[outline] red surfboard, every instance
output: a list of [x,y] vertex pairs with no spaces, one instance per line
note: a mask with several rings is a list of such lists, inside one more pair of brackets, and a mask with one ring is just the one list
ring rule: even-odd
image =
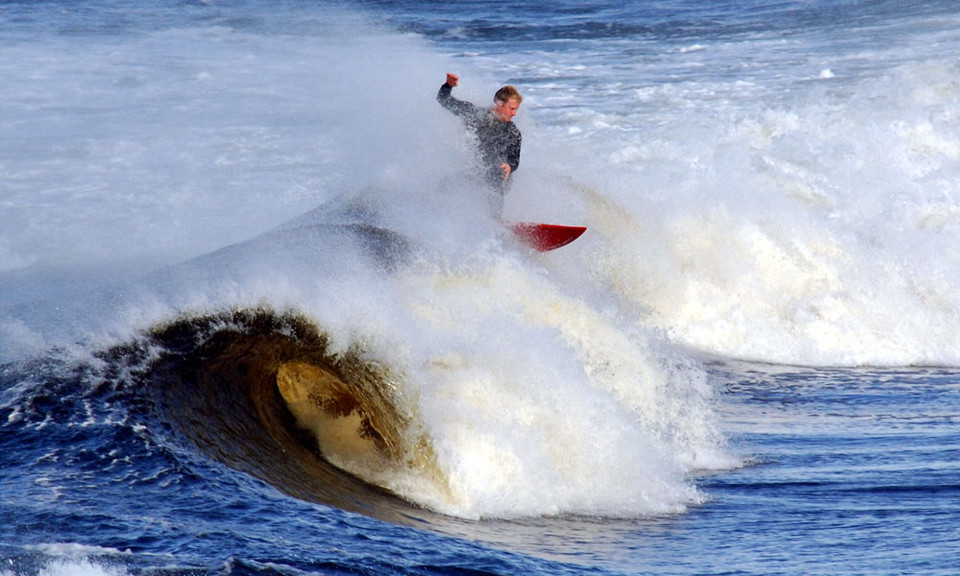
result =
[[553,250],[564,246],[579,238],[588,228],[581,226],[569,226],[550,224],[519,222],[508,224],[511,229],[521,240],[535,249],[542,252]]

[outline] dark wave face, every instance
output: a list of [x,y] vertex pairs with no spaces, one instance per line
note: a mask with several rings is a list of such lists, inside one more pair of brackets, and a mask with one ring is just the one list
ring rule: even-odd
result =
[[187,440],[207,457],[255,477],[296,498],[396,522],[406,515],[422,513],[418,508],[342,470],[351,468],[371,471],[410,466],[431,466],[432,458],[428,442],[406,443],[413,417],[397,405],[388,369],[363,359],[359,349],[336,355],[328,350],[328,339],[310,321],[291,315],[280,315],[261,309],[181,319],[153,330],[138,347],[116,349],[107,356],[122,364],[150,349],[160,350],[129,383],[145,392],[152,401],[150,421],[170,428],[173,435]]

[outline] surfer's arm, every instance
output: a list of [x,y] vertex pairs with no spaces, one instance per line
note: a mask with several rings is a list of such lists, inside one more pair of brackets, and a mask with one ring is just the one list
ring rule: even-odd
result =
[[437,101],[445,108],[458,116],[464,117],[474,115],[476,115],[476,107],[471,103],[459,100],[451,95],[453,85],[445,82],[440,88],[437,95]]

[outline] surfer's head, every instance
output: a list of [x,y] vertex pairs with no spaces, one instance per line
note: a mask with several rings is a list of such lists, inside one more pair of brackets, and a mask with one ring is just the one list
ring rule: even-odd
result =
[[508,85],[501,88],[495,93],[494,100],[494,113],[497,118],[503,121],[509,121],[516,115],[523,98],[514,86]]

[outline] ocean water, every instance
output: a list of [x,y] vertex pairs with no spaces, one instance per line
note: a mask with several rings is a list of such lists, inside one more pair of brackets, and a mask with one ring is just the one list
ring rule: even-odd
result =
[[[678,2],[173,1],[152,3],[95,0],[0,3],[0,575],[257,574],[831,574],[957,574],[960,558],[960,13],[955,1],[758,0]],[[588,225],[585,236],[554,253],[531,253],[488,213],[484,191],[471,180],[472,142],[433,98],[448,71],[460,74],[456,96],[482,104],[507,82],[525,94],[517,123],[525,136],[521,165],[506,201],[505,219]]]

